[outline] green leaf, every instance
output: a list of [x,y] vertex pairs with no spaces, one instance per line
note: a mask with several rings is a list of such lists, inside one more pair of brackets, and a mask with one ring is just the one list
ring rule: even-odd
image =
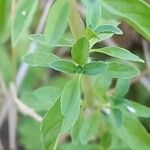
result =
[[18,42],[20,38],[27,29],[31,23],[32,20],[36,10],[38,2],[38,0],[33,0],[29,2],[29,0],[21,0],[18,6],[17,7],[15,18],[13,19],[12,28],[12,41],[15,46]]
[[42,87],[38,89],[33,92],[30,92],[21,96],[21,98],[25,104],[26,104],[30,107],[34,109],[35,111],[39,111],[48,110],[49,107],[53,106],[53,105],[56,101],[61,95],[61,92],[58,88],[52,87],[45,86],[47,87]]
[[109,88],[112,82],[112,77],[108,74],[104,73],[106,74],[99,75],[95,78],[94,83],[93,83],[96,94],[100,97],[101,100],[106,100],[107,95],[106,97],[107,91]]
[[58,149],[59,150],[101,150],[102,148],[100,145],[96,144],[90,144],[84,145],[84,146],[80,144],[76,145],[75,145],[71,143],[67,143],[65,144],[61,144]]
[[80,131],[81,130],[84,120],[83,115],[81,112],[80,114],[77,121],[76,122],[71,130],[71,135],[72,141],[74,145],[80,144],[80,137],[79,139]]
[[43,34],[33,34],[29,35],[29,38],[33,41],[42,45],[48,45],[48,42],[46,40],[46,36]]
[[64,116],[66,116],[70,113],[71,113],[74,108],[78,106],[76,105],[80,105],[80,84],[79,79],[73,79],[67,83],[64,88],[62,93],[61,100],[61,111]]
[[42,45],[46,45],[47,47],[51,46],[52,47],[72,47],[72,43],[71,43],[68,41],[64,39],[61,40],[58,44],[54,45],[53,44],[52,42],[51,45],[47,42],[46,37],[44,34],[31,34],[29,37],[31,40]]
[[82,1],[86,8],[86,15],[85,13],[86,17],[86,24],[87,26],[91,26],[93,30],[94,29],[96,29],[94,28],[98,25],[100,17],[101,17],[101,4],[99,0],[82,0]]
[[98,62],[94,62],[88,63],[83,66],[83,74],[89,75],[93,75],[102,74],[106,72],[107,68],[107,64],[103,63],[105,62],[100,61]]
[[[109,12],[112,14],[117,15],[120,20],[124,20],[129,24],[138,32],[143,35],[146,39],[150,40],[150,22],[146,20],[149,20],[150,12],[150,5],[144,1],[142,0],[114,0],[116,1],[108,0],[101,0],[102,3],[104,8]],[[114,17],[110,17],[113,18],[114,20]]]
[[116,127],[120,127],[122,125],[123,121],[123,117],[122,113],[119,109],[115,108],[113,108],[112,110],[111,108],[112,116],[112,120],[114,124]]
[[23,62],[24,62],[30,65],[30,66],[37,67],[50,67],[50,64],[55,61],[60,60],[60,58],[53,54],[48,52],[33,52],[35,53],[30,53],[26,55],[22,58]]
[[60,106],[60,101],[58,100],[53,107],[49,109],[47,113],[45,115],[41,126],[42,136],[44,142],[44,146],[45,150],[56,150],[57,141],[58,135],[59,137],[61,125],[63,121],[63,117],[61,113]]
[[124,97],[127,93],[129,89],[130,85],[130,80],[128,79],[118,79],[117,82],[115,90],[115,92],[114,96],[118,98],[120,98]]
[[102,25],[97,28],[96,28],[95,32],[98,34],[105,33],[113,33],[119,35],[123,34],[123,32],[117,27],[113,25],[105,24],[107,25]]
[[114,46],[109,46],[107,47],[96,49],[92,49],[91,52],[97,52],[105,54],[113,57],[122,59],[127,60],[135,61],[140,62],[145,62],[137,56],[133,54],[129,51],[123,48]]
[[92,137],[93,136],[97,133],[98,126],[99,120],[98,118],[99,116],[97,112],[95,112],[88,118],[86,118],[88,119],[84,121],[86,122],[84,122],[80,132],[80,140],[82,145],[83,145],[87,144]]
[[48,15],[46,24],[44,32],[45,36],[46,34],[46,39],[48,43],[55,45],[57,44],[62,37],[67,27],[67,24],[69,16],[69,4],[68,0],[57,0],[54,4],[50,10]]
[[97,36],[95,32],[89,27],[86,27],[85,31],[85,35],[89,40],[93,38],[96,38]]
[[127,111],[129,111],[128,108],[129,107],[134,109],[135,111],[136,112],[132,113],[134,116],[139,117],[150,118],[150,108],[145,106],[132,101],[126,100],[128,99],[124,99],[122,100],[123,102],[123,108]]
[[128,146],[132,149],[139,150],[143,149],[145,150],[149,150],[150,146],[150,136],[144,128],[140,123],[138,120],[134,119],[133,119],[130,117],[126,117],[124,120],[124,124],[119,128],[115,128],[115,131],[120,138],[124,141],[125,141]]
[[78,40],[77,41],[73,47],[71,51],[72,58],[73,58],[75,62],[81,65],[85,64],[87,60],[89,53],[89,42],[87,38],[83,37]]
[[43,150],[43,144],[41,140],[40,124],[40,123],[36,121],[31,118],[27,117],[23,117],[19,118],[21,119],[19,123],[17,128],[19,132],[20,137],[19,139],[19,143],[21,143],[24,147],[25,149],[30,150]]
[[71,62],[64,60],[58,60],[56,61],[55,61],[50,64],[50,68],[51,68],[58,71],[66,73],[70,73],[74,74],[76,70],[76,65]]
[[111,75],[112,77],[117,78],[121,78],[125,79],[132,78],[140,74],[140,71],[136,68],[131,65],[123,63],[117,62],[109,62],[108,64],[108,68],[107,73]]
[[[101,140],[101,145],[106,149],[107,149],[111,146],[112,136],[110,132],[108,131],[106,131],[102,137]],[[113,136],[113,138],[114,138],[114,137]]]
[[69,114],[65,116],[60,130],[62,133],[66,132],[71,128],[73,127],[77,120],[79,116],[80,110],[80,103],[81,102],[77,101],[73,109],[71,110]]

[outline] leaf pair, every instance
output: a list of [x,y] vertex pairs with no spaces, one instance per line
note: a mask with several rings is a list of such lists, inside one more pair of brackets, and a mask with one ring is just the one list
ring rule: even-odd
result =
[[105,73],[107,69],[107,65],[103,62],[102,61],[96,62],[94,62],[88,63],[82,66],[78,65],[77,66],[71,62],[64,60],[57,60],[59,61],[55,61],[50,64],[50,68],[52,68],[53,69],[61,72],[74,74],[76,73],[80,74],[93,75],[101,74]]
[[37,52],[33,53],[30,53],[24,56],[23,59],[24,62],[34,67],[38,67],[36,66],[42,67],[46,67],[51,68],[53,69],[61,72],[74,74],[77,73],[81,73],[89,75],[93,75],[100,74],[105,72],[107,68],[107,66],[104,62],[98,61],[100,62],[96,62],[88,63],[82,66],[79,65],[77,66],[73,63],[69,61],[65,60],[62,59],[51,53],[47,52]]

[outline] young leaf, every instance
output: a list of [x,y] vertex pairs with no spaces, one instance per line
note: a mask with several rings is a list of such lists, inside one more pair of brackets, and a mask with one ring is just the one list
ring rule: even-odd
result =
[[80,140],[82,145],[83,145],[87,144],[93,135],[96,134],[98,128],[98,124],[99,120],[98,118],[99,116],[97,112],[95,112],[86,120],[84,121],[86,122],[84,122],[80,132]]
[[21,98],[25,104],[26,104],[32,108],[36,111],[41,111],[41,113],[44,109],[44,111],[48,109],[49,107],[53,106],[53,105],[56,101],[61,95],[61,92],[58,88],[52,87],[45,86],[47,87],[43,87],[38,89],[33,92],[30,92],[21,96]]
[[108,68],[107,73],[111,75],[112,77],[116,78],[120,78],[127,79],[132,78],[140,74],[140,71],[136,68],[131,65],[123,63],[117,62],[109,62],[108,64]]
[[78,40],[77,41],[73,47],[71,51],[72,58],[73,58],[75,62],[81,65],[84,65],[85,64],[89,54],[89,42],[87,38],[83,37]]
[[137,117],[139,117],[150,118],[150,108],[145,106],[132,101],[125,99],[121,100],[125,103],[123,103],[123,108],[127,111],[129,111],[128,108],[129,107],[134,109],[136,111],[133,113],[131,113]]
[[98,25],[101,14],[101,4],[99,0],[82,0],[82,1],[86,8],[86,24],[87,26],[91,26],[93,30],[94,29],[96,29],[94,28]]
[[139,121],[135,119],[133,119],[130,117],[125,117],[124,122],[122,126],[118,128],[119,127],[115,127],[115,131],[119,137],[123,140],[125,140],[126,144],[132,149],[139,150],[143,149],[145,150],[149,150],[150,144],[150,136],[146,131]]
[[14,19],[13,18],[12,29],[12,39],[13,45],[16,45],[18,42],[23,33],[25,32],[31,23],[32,20],[37,7],[38,1],[39,0],[31,0],[33,1],[25,0],[21,0],[18,6],[17,5],[16,15]]
[[30,53],[26,55],[22,58],[23,62],[24,62],[30,65],[31,66],[36,67],[40,66],[38,67],[50,67],[50,64],[55,61],[60,60],[60,58],[55,55],[51,53],[45,52],[33,52],[35,53]]
[[117,82],[115,90],[115,92],[114,96],[118,98],[121,98],[125,96],[129,89],[130,85],[130,80],[128,79],[118,79]]
[[96,49],[92,49],[91,52],[97,52],[101,53],[114,57],[126,60],[128,60],[140,62],[145,62],[137,56],[133,54],[129,51],[123,48],[118,47],[114,46],[109,46],[107,47]]
[[[116,1],[110,0],[101,0],[102,4],[103,4],[103,8],[105,8],[109,13],[110,11],[111,15],[113,14],[117,16],[119,20],[124,20],[129,24],[138,32],[143,35],[146,39],[150,40],[150,22],[146,20],[149,20],[150,12],[150,5],[144,1],[142,0],[114,0]],[[114,19],[113,15],[111,18]]]
[[93,38],[97,38],[97,36],[95,32],[89,27],[86,27],[85,31],[85,35],[89,40]]
[[57,141],[58,135],[59,137],[61,125],[63,121],[63,117],[61,113],[60,106],[60,102],[58,99],[57,101],[53,107],[49,109],[45,116],[44,117],[41,127],[42,136],[44,144],[44,146],[45,150],[52,150],[56,149]]
[[68,114],[71,113],[73,109],[77,106],[77,102],[79,106],[80,102],[80,84],[79,79],[73,79],[67,83],[66,84],[63,90],[61,98],[61,111],[64,116],[70,115]]
[[74,74],[76,69],[76,65],[71,62],[64,60],[58,60],[56,61],[55,61],[50,64],[50,68],[51,68],[58,71],[66,73],[70,73]]
[[97,28],[96,28],[95,32],[98,34],[105,33],[113,33],[119,35],[123,34],[123,32],[117,27],[113,25],[105,24],[107,25],[102,25]]
[[56,45],[62,37],[66,29],[69,16],[69,4],[68,0],[57,0],[52,7],[49,12],[49,14],[47,18],[46,26],[45,27],[44,34],[46,35],[46,39],[49,44],[50,42],[50,47],[51,45],[51,44]]
[[102,74],[106,72],[107,68],[107,64],[103,63],[105,62],[100,61],[98,62],[94,62],[88,63],[83,66],[83,74],[89,75],[93,75]]

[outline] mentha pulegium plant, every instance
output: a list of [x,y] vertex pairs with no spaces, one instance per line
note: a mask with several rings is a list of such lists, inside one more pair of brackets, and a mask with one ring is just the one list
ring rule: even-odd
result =
[[[136,55],[125,49],[117,46],[95,47],[95,44],[109,38],[115,34],[119,36],[124,33],[117,27],[118,23],[112,24],[111,23],[101,24],[102,4],[100,0],[82,0],[82,3],[85,8],[85,16],[86,24],[84,24],[77,9],[75,0],[70,1],[68,0],[57,0],[53,5],[49,12],[46,25],[43,34],[38,34],[30,35],[30,39],[40,45],[47,47],[47,50],[38,49],[37,51],[29,53],[23,57],[23,61],[33,67],[46,67],[70,75],[72,79],[65,84],[62,92],[56,88],[58,92],[53,92],[52,95],[56,98],[51,101],[48,110],[44,116],[41,127],[42,136],[45,149],[50,150],[56,149],[59,142],[59,136],[67,132],[71,137],[72,148],[75,145],[80,147],[94,149],[109,148],[110,144],[104,143],[108,139],[113,142],[113,133],[115,138],[127,142],[130,148],[134,148],[136,147],[129,141],[138,139],[138,134],[143,134],[147,139],[148,136],[138,120],[137,117],[150,117],[150,109],[128,100],[124,98],[130,86],[130,79],[136,76],[141,72],[135,67],[134,62],[139,62],[143,63],[144,61]],[[58,47],[65,47],[70,50],[71,58],[61,58],[54,54],[53,50]],[[66,39],[64,33],[67,33],[68,21],[72,34],[71,41]],[[115,89],[110,95],[108,93],[113,79],[117,80]],[[106,60],[100,58],[102,57],[95,58],[95,56],[103,56],[104,54],[108,56]],[[147,150],[150,145],[145,143],[145,149]],[[143,147],[141,140],[139,148]],[[38,92],[39,92],[45,88],[40,88]],[[128,140],[124,138],[125,136]]]

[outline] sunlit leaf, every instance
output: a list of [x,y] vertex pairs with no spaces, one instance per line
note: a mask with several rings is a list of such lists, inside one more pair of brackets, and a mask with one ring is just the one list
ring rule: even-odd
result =
[[73,47],[71,51],[72,58],[73,58],[75,62],[81,65],[85,64],[87,60],[89,53],[89,42],[87,38],[83,37],[78,40],[77,41]]
[[111,46],[106,47],[97,49],[92,49],[91,52],[96,52],[101,53],[114,57],[126,60],[128,60],[140,62],[144,62],[144,61],[134,54],[127,50],[123,48],[119,47]]

